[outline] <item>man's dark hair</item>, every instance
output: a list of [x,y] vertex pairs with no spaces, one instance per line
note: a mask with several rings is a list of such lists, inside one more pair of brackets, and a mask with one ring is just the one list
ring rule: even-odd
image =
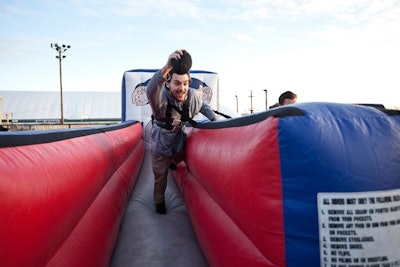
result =
[[184,51],[183,52],[183,53],[179,59],[173,59],[172,62],[173,67],[171,71],[172,73],[170,74],[175,73],[180,74],[180,75],[188,73],[192,65],[192,61],[191,56],[188,52]]
[[174,59],[172,62],[173,67],[171,71],[169,73],[167,79],[167,81],[170,81],[172,77],[173,73],[175,73],[179,75],[187,74],[189,77],[190,82],[191,80],[190,73],[190,69],[192,65],[192,61],[191,56],[188,52],[184,51],[180,59]]

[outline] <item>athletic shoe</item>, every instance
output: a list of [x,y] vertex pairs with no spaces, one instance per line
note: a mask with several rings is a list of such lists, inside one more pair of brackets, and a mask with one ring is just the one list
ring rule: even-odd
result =
[[156,212],[160,214],[165,214],[167,213],[166,209],[165,202],[159,204],[155,204],[156,208]]

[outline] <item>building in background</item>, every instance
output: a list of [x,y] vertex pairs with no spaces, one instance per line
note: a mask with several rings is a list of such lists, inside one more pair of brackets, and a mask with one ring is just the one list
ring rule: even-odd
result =
[[[43,91],[0,91],[0,96],[2,100],[1,111],[1,119],[3,126],[10,124],[27,124],[31,125],[44,124],[59,124],[61,119],[60,102],[59,92]],[[108,123],[121,121],[121,92],[88,92],[64,92],[64,119],[66,124],[77,123],[87,123],[100,122]]]

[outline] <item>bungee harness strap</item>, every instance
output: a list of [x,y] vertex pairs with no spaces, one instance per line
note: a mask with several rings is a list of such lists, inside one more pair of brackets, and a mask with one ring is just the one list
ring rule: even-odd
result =
[[153,124],[155,124],[160,127],[169,130],[174,130],[177,126],[178,125],[173,125],[174,120],[172,117],[172,109],[174,109],[180,114],[181,118],[179,128],[182,128],[185,123],[185,122],[189,122],[192,126],[194,126],[198,123],[191,118],[190,119],[189,112],[189,108],[188,101],[184,101],[182,105],[182,110],[178,107],[168,102],[165,118],[159,119],[155,119],[153,115],[152,116],[152,120]]

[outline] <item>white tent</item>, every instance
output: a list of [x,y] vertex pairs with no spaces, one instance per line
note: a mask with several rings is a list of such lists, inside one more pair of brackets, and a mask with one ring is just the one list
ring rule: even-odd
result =
[[[5,120],[8,113],[9,120],[15,121],[22,120],[59,120],[61,117],[61,107],[60,92],[42,91],[0,91],[0,97],[2,97],[2,119]],[[111,119],[113,120],[121,118],[121,92],[74,92],[68,91],[63,93],[63,107],[64,119],[69,120],[88,120]]]

